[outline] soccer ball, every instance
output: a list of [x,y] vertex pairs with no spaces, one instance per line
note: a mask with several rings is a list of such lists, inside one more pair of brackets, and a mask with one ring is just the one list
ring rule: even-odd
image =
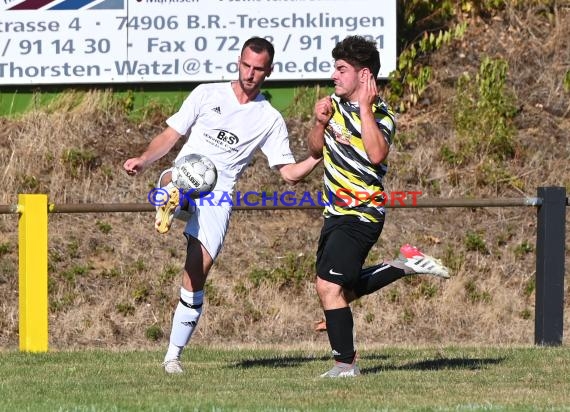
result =
[[190,197],[197,197],[202,194],[212,191],[216,184],[217,180],[217,170],[213,162],[206,156],[199,154],[189,154],[175,161],[172,171],[172,181],[175,186],[182,190],[190,192]]

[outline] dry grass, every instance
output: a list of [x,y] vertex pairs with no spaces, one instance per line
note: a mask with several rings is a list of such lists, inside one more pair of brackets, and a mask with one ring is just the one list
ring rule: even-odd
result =
[[[535,196],[537,186],[570,186],[569,98],[562,88],[563,75],[570,69],[570,8],[559,7],[552,20],[532,9],[527,12],[509,10],[501,19],[473,23],[463,43],[456,44],[433,57],[435,78],[423,102],[415,111],[399,116],[399,139],[390,157],[389,190],[421,190],[426,197],[510,197]],[[383,235],[371,253],[370,262],[395,255],[401,242],[414,243],[442,259],[454,272],[450,281],[419,277],[399,282],[354,304],[358,342],[362,345],[381,344],[532,344],[534,335],[534,249],[536,229],[535,209],[436,209],[390,210]],[[172,309],[177,299],[180,266],[185,252],[179,224],[165,237],[153,232],[151,214],[49,215],[50,346],[62,348],[85,347],[163,347],[166,343]],[[204,343],[249,343],[264,344],[302,342],[326,347],[326,335],[313,332],[313,323],[322,316],[312,284],[311,266],[321,223],[318,211],[282,211],[278,212],[235,212],[226,243],[209,281],[204,315],[194,340]],[[157,123],[133,124],[100,102],[110,100],[103,91],[82,96],[68,95],[48,112],[31,112],[18,119],[0,119],[0,204],[16,204],[18,192],[48,193],[50,202],[143,202],[158,173],[173,157],[166,158],[135,180],[121,172],[124,159],[140,152],[163,124]],[[516,92],[520,109],[515,119],[518,156],[500,165],[511,178],[483,184],[478,163],[452,167],[440,158],[440,147],[456,140],[451,113],[455,81],[463,71],[475,73],[483,56],[501,57],[509,61],[509,85]],[[4,215],[0,217],[0,347],[16,347],[18,338],[17,289],[17,216]],[[276,174],[268,170],[265,159],[259,154],[240,183],[239,190],[287,190]],[[294,152],[305,154],[306,123],[289,119]],[[320,190],[320,170],[295,190]],[[283,278],[283,273],[305,273],[305,280],[299,284]],[[273,279],[256,284],[254,275],[264,272]]]

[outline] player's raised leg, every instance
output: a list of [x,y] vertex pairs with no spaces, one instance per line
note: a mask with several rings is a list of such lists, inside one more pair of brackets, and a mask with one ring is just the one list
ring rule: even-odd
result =
[[441,277],[446,279],[450,277],[448,268],[442,264],[440,260],[421,252],[418,248],[408,244],[404,244],[400,249],[400,255],[396,262],[401,261],[405,266],[414,272],[409,274],[423,274],[432,275],[437,277]]
[[176,210],[180,208],[180,190],[172,183],[172,173],[171,169],[166,169],[161,174],[157,183],[157,188],[161,188],[163,190],[162,197],[163,201],[162,204],[156,206],[155,229],[162,234],[168,232],[171,226]]

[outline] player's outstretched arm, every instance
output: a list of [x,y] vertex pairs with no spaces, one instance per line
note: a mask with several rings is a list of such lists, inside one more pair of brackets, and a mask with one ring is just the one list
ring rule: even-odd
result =
[[130,175],[135,175],[141,172],[149,165],[153,162],[159,159],[168,153],[175,144],[176,142],[181,136],[177,131],[168,126],[165,130],[153,138],[144,153],[137,157],[128,159],[123,165],[124,170]]
[[309,133],[308,140],[308,145],[309,153],[314,157],[322,157],[323,155],[325,126],[319,123],[315,123],[311,129]]
[[279,171],[283,179],[288,183],[294,185],[312,172],[322,159],[322,157],[309,156],[305,159],[299,162],[290,164],[282,165],[278,166]]

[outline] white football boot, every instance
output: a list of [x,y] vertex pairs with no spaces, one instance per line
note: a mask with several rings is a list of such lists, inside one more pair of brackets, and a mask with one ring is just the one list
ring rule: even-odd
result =
[[446,279],[450,277],[448,268],[444,266],[440,260],[425,254],[415,247],[405,243],[400,249],[400,255],[399,259],[406,267],[411,269],[416,274],[426,274],[444,278]]

